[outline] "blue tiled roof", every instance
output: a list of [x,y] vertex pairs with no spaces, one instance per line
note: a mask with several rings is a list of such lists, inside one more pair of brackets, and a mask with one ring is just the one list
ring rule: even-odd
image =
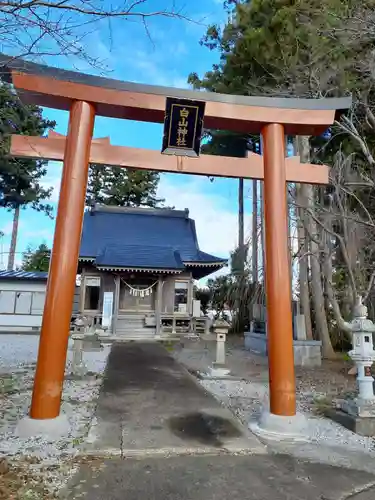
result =
[[[141,268],[163,269],[184,270],[184,266],[178,252],[169,247],[131,245],[121,246],[114,245],[105,247],[96,258],[95,263],[98,267],[110,264],[112,267]],[[150,256],[152,256],[152,266],[150,262]]]
[[194,221],[184,212],[161,209],[122,209],[114,210],[97,207],[94,211],[85,212],[80,253],[80,258],[92,258],[97,266],[133,268],[164,269],[183,270],[184,263],[195,264],[217,264],[218,268],[225,264],[225,260],[203,252],[199,249]]
[[27,280],[42,281],[47,280],[48,276],[48,272],[30,271],[14,270],[12,271],[0,271],[0,280]]

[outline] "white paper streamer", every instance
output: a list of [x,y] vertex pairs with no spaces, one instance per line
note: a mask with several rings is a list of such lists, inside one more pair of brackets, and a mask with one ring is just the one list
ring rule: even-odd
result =
[[153,287],[158,283],[157,281],[147,288],[137,288],[133,287],[121,278],[121,281],[129,288],[129,292],[131,296],[144,298],[146,296],[150,296],[153,292]]

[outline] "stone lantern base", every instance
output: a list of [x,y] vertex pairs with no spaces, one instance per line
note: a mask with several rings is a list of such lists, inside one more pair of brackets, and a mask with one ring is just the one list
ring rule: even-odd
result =
[[375,437],[375,399],[365,400],[359,398],[351,400],[343,400],[339,401],[336,409],[328,410],[328,415],[331,419],[347,428],[348,429],[360,435],[370,437]]
[[340,404],[340,409],[346,413],[354,417],[369,418],[375,418],[375,398],[368,400],[358,398],[351,400],[343,400]]
[[230,374],[230,369],[224,364],[213,362],[211,367],[208,368],[207,373],[208,378],[227,378]]

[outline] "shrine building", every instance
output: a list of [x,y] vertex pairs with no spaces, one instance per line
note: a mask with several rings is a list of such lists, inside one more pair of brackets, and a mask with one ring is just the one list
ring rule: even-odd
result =
[[78,271],[81,275],[80,314],[94,318],[105,328],[112,338],[124,340],[139,339],[157,339],[174,334],[179,327],[184,326],[191,330],[193,318],[200,317],[200,303],[194,300],[193,289],[194,282],[218,270],[227,264],[226,260],[201,251],[199,247],[194,220],[190,219],[188,210],[181,211],[166,209],[115,207],[97,205],[84,213],[84,219],[80,250]]

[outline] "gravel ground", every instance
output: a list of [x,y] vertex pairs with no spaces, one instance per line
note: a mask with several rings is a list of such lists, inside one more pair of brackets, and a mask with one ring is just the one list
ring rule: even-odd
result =
[[[13,434],[17,421],[29,412],[39,337],[27,335],[0,335],[0,433],[0,458],[5,455],[13,467],[8,475],[0,476],[0,498],[30,499],[34,500],[52,498],[66,483],[78,468],[80,461],[77,456],[81,443],[85,440],[95,407],[103,373],[110,347],[106,346],[100,351],[84,352],[84,361],[90,373],[84,380],[67,379],[64,386],[62,409],[71,421],[71,432],[68,437],[57,442],[51,442],[41,438],[20,439]],[[356,386],[355,377],[346,375],[350,366],[344,362],[333,362],[316,369],[297,369],[296,374],[298,410],[306,414],[310,423],[309,437],[312,441],[338,445],[348,448],[365,451],[372,455],[375,451],[375,443],[373,439],[361,437],[331,421],[316,415],[317,401],[331,401],[347,392],[353,392]],[[233,374],[241,377],[242,381],[201,381],[202,385],[226,406],[232,410],[245,424],[268,403],[268,370],[266,359],[251,354],[243,349],[241,344],[231,340],[227,349],[227,362]],[[179,344],[173,347],[174,356],[192,371],[205,371],[214,359],[214,344],[208,343],[186,342],[184,346]],[[8,485],[17,485],[17,481],[25,482],[21,495],[12,497],[8,489],[2,497],[3,479],[9,477]],[[67,374],[71,363],[72,353],[68,350]],[[43,488],[43,493],[34,493],[39,488]]]
[[[0,458],[5,456],[9,462],[19,469],[26,469],[31,476],[44,482],[51,493],[58,491],[74,473],[78,466],[74,465],[81,444],[85,439],[95,408],[102,377],[110,347],[106,346],[93,352],[84,352],[83,359],[88,371],[84,379],[76,380],[68,377],[64,384],[62,404],[62,412],[68,416],[71,426],[70,435],[58,441],[51,441],[41,437],[22,439],[13,434],[19,419],[27,415],[30,407],[33,382],[39,337],[28,335],[0,335],[0,380],[2,384],[0,388]],[[72,341],[70,341],[67,362],[67,376],[70,372],[72,356]]]
[[[323,362],[322,367],[310,369],[296,367],[297,410],[307,416],[309,424],[308,435],[310,441],[327,445],[342,446],[346,448],[375,454],[375,439],[360,436],[332,421],[318,414],[327,405],[334,405],[337,398],[342,398],[344,394],[356,392],[356,378],[347,374],[351,365],[344,361],[334,362]],[[268,408],[268,368],[266,359],[246,351],[238,339],[229,339],[227,347],[227,365],[231,370],[231,374],[242,378],[242,381],[225,380],[215,381],[201,379],[200,383],[237,416],[243,423],[247,424],[251,418],[256,418],[262,408]],[[176,345],[174,349],[174,356],[186,366],[192,372],[201,371],[205,372],[215,358],[215,342],[186,342],[182,345]]]

